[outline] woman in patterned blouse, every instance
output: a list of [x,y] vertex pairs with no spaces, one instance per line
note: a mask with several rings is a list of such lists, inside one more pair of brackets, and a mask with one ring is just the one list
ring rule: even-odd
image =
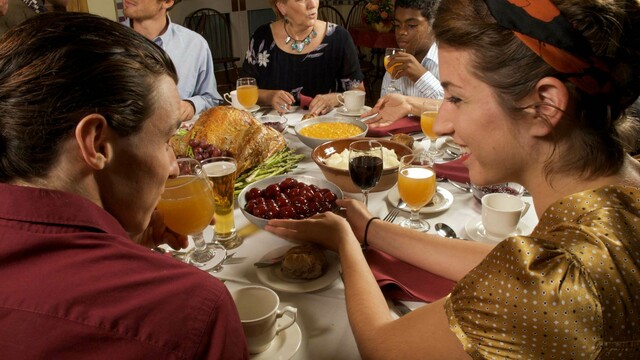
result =
[[369,223],[367,244],[416,266],[458,282],[451,294],[394,321],[380,290],[370,271],[360,248],[371,215],[355,200],[340,201],[347,210],[347,221],[330,213],[305,221],[271,220],[266,229],[291,240],[316,242],[340,253],[349,318],[362,358],[401,359],[421,358],[640,359],[640,164],[625,153],[619,130],[628,120],[627,109],[640,94],[640,3],[636,0],[448,0],[441,3],[433,26],[440,51],[440,77],[446,94],[436,122],[436,132],[449,135],[469,154],[465,162],[473,182],[481,185],[512,181],[524,184],[533,197],[539,223],[530,235],[510,237],[494,246],[469,241],[457,241],[412,231],[378,220]]
[[313,98],[309,105],[309,112],[318,115],[327,113],[339,104],[337,94],[347,90],[357,89],[364,90],[363,75],[360,69],[357,50],[348,32],[338,25],[317,20],[318,0],[269,0],[279,20],[269,24],[261,25],[252,36],[240,76],[257,78],[259,90],[259,104],[272,106],[281,113],[286,112],[294,104],[299,104],[302,96]]

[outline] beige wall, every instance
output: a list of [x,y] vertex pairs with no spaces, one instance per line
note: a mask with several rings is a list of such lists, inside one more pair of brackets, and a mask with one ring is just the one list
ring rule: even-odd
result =
[[112,20],[117,21],[116,13],[115,4],[112,0],[87,0],[88,9],[90,13],[103,16]]

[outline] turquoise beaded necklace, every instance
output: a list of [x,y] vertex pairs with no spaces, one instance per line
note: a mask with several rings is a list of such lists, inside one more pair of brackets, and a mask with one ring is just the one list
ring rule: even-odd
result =
[[310,44],[311,40],[318,35],[313,27],[311,31],[303,40],[298,40],[292,37],[289,33],[286,27],[286,22],[283,26],[287,36],[285,40],[285,45],[291,43],[291,50],[301,53],[305,46]]

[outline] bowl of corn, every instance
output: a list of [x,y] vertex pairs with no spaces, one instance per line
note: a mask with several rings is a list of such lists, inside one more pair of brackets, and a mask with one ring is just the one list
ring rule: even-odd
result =
[[347,118],[319,117],[303,121],[295,125],[294,129],[297,136],[303,143],[312,149],[328,141],[340,139],[356,138],[365,136],[368,130],[368,125],[359,119]]

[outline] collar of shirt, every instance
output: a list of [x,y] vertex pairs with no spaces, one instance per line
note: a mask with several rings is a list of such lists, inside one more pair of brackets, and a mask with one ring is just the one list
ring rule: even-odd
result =
[[23,222],[51,224],[61,224],[73,226],[93,228],[103,232],[119,235],[128,238],[129,236],[119,222],[105,210],[89,200],[78,195],[61,191],[0,183],[0,219]]
[[439,75],[437,70],[435,71],[430,70],[433,68],[438,69],[437,56],[438,58],[438,49],[436,43],[434,42],[428,51],[428,52],[425,57],[425,60],[423,60],[423,65],[437,77],[439,78],[438,74]]
[[172,42],[175,34],[174,30],[174,26],[168,14],[166,16],[166,20],[167,24],[163,32],[159,35],[153,40],[157,45],[164,49],[164,48],[163,44]]

